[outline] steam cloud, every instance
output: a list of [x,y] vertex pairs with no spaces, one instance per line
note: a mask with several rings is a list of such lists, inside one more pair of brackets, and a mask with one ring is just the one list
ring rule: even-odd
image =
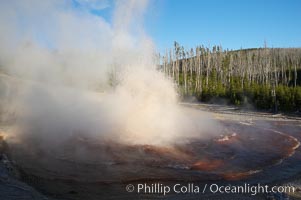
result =
[[[173,82],[157,70],[153,61],[154,45],[143,29],[143,16],[146,10],[148,2],[143,0],[116,1],[111,5],[107,1],[57,0],[22,0],[1,1],[0,12],[0,63],[9,73],[18,78],[13,82],[18,85],[18,92],[14,92],[14,100],[7,102],[7,107],[13,108],[16,119],[16,125],[12,132],[11,138],[24,140],[36,138],[39,144],[55,145],[65,141],[72,136],[79,134],[102,139],[139,144],[169,144],[181,138],[199,137],[206,135],[215,124],[203,113],[180,107],[178,103],[178,97]],[[91,9],[102,9],[108,6],[115,6],[112,23],[101,17],[91,13]]]

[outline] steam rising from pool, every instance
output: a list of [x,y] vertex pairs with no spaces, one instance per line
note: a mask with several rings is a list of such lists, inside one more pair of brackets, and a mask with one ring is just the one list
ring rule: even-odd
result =
[[217,125],[207,114],[181,107],[178,103],[178,96],[173,82],[156,69],[154,61],[154,45],[143,29],[143,17],[147,8],[148,2],[144,0],[116,1],[111,5],[107,5],[107,1],[99,1],[97,9],[109,6],[114,6],[114,13],[112,22],[91,12],[91,6],[96,5],[84,3],[80,0],[73,1],[49,0],[29,0],[23,1],[13,0],[0,3],[0,62],[10,74],[19,78],[14,82],[18,84],[17,89],[10,88],[14,92],[14,100],[6,103],[16,118],[16,123],[10,137],[12,141],[36,141],[37,146],[54,147],[75,136],[85,136],[106,141],[110,141],[134,144],[170,144],[196,137],[207,137],[209,133],[217,133],[219,129]]

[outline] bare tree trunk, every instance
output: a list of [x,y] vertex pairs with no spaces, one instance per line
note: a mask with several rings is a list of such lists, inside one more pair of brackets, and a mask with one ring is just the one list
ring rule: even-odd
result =
[[206,88],[208,88],[209,77],[209,73],[210,63],[211,65],[210,60],[211,60],[210,49],[208,49],[207,54],[207,60],[206,75]]
[[297,71],[298,59],[296,65],[295,63],[294,72],[295,72],[294,75],[294,87],[298,86],[297,85]]

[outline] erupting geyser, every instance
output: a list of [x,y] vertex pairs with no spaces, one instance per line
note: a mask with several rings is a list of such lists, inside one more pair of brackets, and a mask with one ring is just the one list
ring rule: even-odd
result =
[[116,1],[116,7],[112,24],[108,23],[104,18],[92,14],[87,10],[80,10],[73,6],[71,1],[34,1],[35,7],[28,7],[28,2],[12,1],[3,3],[1,7],[1,26],[6,27],[6,31],[0,33],[1,47],[1,60],[10,72],[20,78],[17,96],[10,104],[13,112],[16,116],[16,125],[11,134],[11,140],[36,140],[39,145],[47,148],[56,147],[74,135],[82,135],[115,142],[138,144],[170,144],[176,142],[181,138],[199,137],[210,129],[214,123],[209,117],[189,112],[178,105],[178,97],[172,81],[167,78],[157,70],[153,60],[154,51],[152,41],[144,34],[141,20],[148,1]]

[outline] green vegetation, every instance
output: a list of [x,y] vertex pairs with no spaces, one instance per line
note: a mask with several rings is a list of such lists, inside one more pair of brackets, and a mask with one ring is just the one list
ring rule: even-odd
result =
[[237,50],[235,51],[223,50],[221,46],[214,46],[212,49],[201,46],[186,51],[175,41],[174,49],[168,50],[164,56],[159,55],[158,60],[160,68],[166,75],[173,78],[178,87],[180,93],[183,97],[194,96],[199,100],[204,102],[208,102],[221,99],[229,103],[241,106],[252,105],[254,108],[275,111],[292,112],[301,111],[301,49],[297,48],[266,48]]

